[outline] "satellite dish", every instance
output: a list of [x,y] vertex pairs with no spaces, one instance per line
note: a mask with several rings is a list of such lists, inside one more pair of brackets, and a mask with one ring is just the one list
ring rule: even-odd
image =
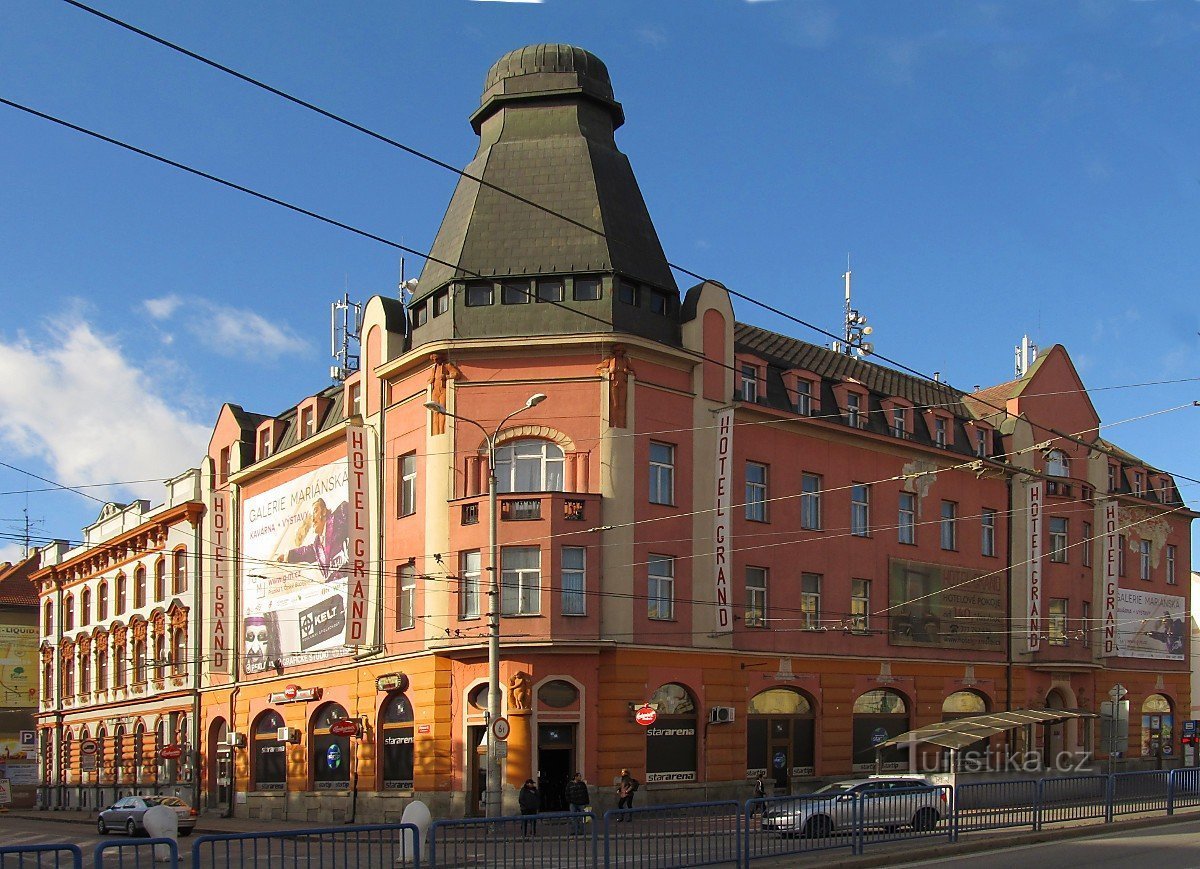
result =
[[865,326],[862,330],[864,335],[869,335],[873,333],[873,327],[869,326]]

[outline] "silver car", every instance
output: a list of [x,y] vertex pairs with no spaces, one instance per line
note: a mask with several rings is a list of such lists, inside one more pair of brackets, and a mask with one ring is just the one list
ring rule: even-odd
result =
[[98,813],[97,828],[99,834],[105,835],[114,830],[123,830],[130,836],[145,834],[144,815],[149,808],[156,805],[163,805],[174,810],[178,819],[178,831],[181,836],[189,836],[194,829],[197,819],[197,812],[181,799],[173,796],[147,795],[135,795],[122,798],[108,808]]
[[896,776],[842,781],[827,785],[810,795],[767,804],[761,820],[761,829],[788,835],[802,834],[811,837],[823,837],[852,829],[859,816],[864,828],[891,830],[907,825],[918,831],[933,830],[949,811],[946,789],[933,786],[925,778]]

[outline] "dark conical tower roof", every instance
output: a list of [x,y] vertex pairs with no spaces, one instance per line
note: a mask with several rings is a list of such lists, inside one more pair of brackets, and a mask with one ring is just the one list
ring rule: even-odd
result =
[[579,222],[586,229],[467,178],[460,179],[433,246],[432,255],[459,268],[428,261],[420,278],[416,301],[452,283],[480,275],[497,280],[515,276],[599,274],[622,277],[669,294],[677,301],[677,288],[628,160],[617,148],[613,132],[625,121],[603,61],[581,48],[558,44],[524,46],[503,56],[487,72],[480,107],[470,119],[481,140],[477,154],[466,168],[467,173]]

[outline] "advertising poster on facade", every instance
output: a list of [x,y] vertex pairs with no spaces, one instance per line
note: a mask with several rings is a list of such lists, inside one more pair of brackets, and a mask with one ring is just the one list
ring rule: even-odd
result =
[[1125,657],[1183,661],[1187,636],[1186,607],[1184,597],[1121,588],[1116,593],[1116,623],[1117,655]]
[[1003,576],[985,575],[978,571],[895,559],[890,559],[890,584],[889,642],[893,645],[999,651],[1003,649],[1004,625]]
[[243,655],[245,673],[264,672],[278,659],[285,666],[325,659],[346,653],[347,591],[349,571],[349,517],[347,460],[340,459],[246,500],[243,509],[242,615],[245,628]]
[[0,623],[0,707],[36,708],[38,698],[37,678],[38,670],[37,662],[38,654],[39,628],[35,625],[27,625]]

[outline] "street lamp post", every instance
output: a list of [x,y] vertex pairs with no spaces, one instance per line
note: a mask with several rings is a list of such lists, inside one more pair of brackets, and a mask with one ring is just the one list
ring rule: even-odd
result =
[[496,441],[505,424],[516,415],[537,405],[547,398],[544,393],[535,393],[520,407],[503,418],[491,433],[475,420],[449,412],[442,404],[430,400],[423,405],[430,411],[474,425],[484,435],[488,448],[489,560],[488,669],[487,750],[485,801],[485,817],[500,817],[502,788],[497,740],[490,732],[490,727],[500,716],[500,612],[501,608],[500,579],[497,545],[497,512]]
[[1114,764],[1114,755],[1119,738],[1117,730],[1120,719],[1120,704],[1122,700],[1128,693],[1123,685],[1117,683],[1109,690],[1110,704],[1110,723],[1109,732],[1108,771],[1111,776],[1113,772]]

